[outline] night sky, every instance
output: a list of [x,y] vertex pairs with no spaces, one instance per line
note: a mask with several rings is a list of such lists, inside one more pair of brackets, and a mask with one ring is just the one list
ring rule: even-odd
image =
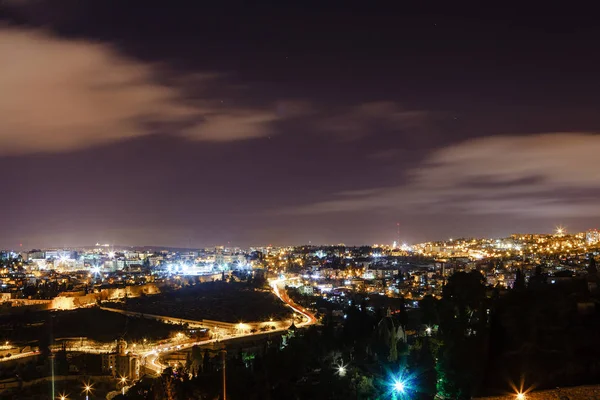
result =
[[598,50],[600,26],[590,13],[545,9],[461,14],[456,10],[361,9],[240,7],[208,8],[201,2],[12,0],[0,3],[0,248],[90,245],[96,243],[198,247],[215,245],[350,244],[393,242],[400,222],[400,239],[409,243],[463,236],[501,236],[516,232],[548,232],[561,223],[571,232],[600,226],[600,56]]

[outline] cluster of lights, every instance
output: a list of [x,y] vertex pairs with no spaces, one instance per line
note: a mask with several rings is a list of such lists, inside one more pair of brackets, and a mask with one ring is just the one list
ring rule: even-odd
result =
[[417,244],[412,248],[418,253],[427,256],[440,258],[451,257],[467,257],[475,260],[492,257],[509,256],[513,254],[521,255],[527,254],[554,254],[558,252],[579,249],[587,252],[587,245],[600,242],[600,234],[596,229],[576,234],[568,234],[566,228],[559,225],[552,234],[535,234],[513,235],[509,238],[501,239],[485,239],[487,238],[450,240],[446,242],[429,242]]
[[[409,388],[407,379],[406,379],[401,376],[391,378],[390,387],[394,399],[396,395],[405,395]],[[347,366],[342,363],[337,364],[335,368],[337,373],[340,377],[344,377],[347,372]],[[527,397],[525,393],[520,390],[516,395],[515,400],[527,400]]]

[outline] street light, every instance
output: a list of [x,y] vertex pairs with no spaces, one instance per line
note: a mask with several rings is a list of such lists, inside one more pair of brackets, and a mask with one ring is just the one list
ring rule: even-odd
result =
[[85,392],[86,396],[86,400],[89,400],[89,394],[92,390],[92,385],[88,383],[86,384],[84,384],[84,388],[82,392]]
[[525,400],[526,398],[525,394],[523,393],[518,393],[516,397],[517,400]]
[[124,397],[125,393],[125,386],[127,381],[127,377],[123,376],[120,378],[120,382],[122,385],[122,394]]
[[405,387],[405,383],[400,380],[396,380],[395,382],[394,380],[393,387],[394,391],[398,393],[404,393],[406,388]]
[[343,363],[338,364],[337,367],[337,374],[341,377],[345,376],[347,371],[347,367]]
[[59,398],[61,400],[67,400],[67,396],[65,394],[61,394]]

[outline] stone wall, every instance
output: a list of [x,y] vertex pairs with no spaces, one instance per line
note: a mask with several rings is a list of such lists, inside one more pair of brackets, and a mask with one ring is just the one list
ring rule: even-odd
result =
[[47,310],[51,308],[52,300],[38,300],[18,299],[3,303],[0,307],[0,315],[13,315],[25,313],[26,311],[30,312]]
[[[550,390],[538,391],[527,393],[525,399],[528,400],[600,400],[600,385],[596,385],[594,386],[582,386],[567,388],[561,388]],[[517,396],[514,394],[510,395],[497,397],[490,397],[475,399],[473,400],[516,400]]]
[[160,293],[160,287],[152,282],[147,284],[127,286],[122,288],[114,288],[102,289],[97,293],[84,294],[84,292],[68,292],[60,295],[51,300],[40,300],[18,299],[3,303],[0,307],[0,315],[17,314],[23,313],[27,311],[31,312],[49,310],[68,310],[95,304],[99,300],[114,300],[126,297],[138,297],[142,295],[151,295]]
[[126,297],[138,297],[142,295],[150,295],[160,293],[159,287],[153,283],[149,283],[144,285],[135,285],[118,288],[101,289],[98,293],[94,293],[74,295],[72,292],[67,295],[62,295],[55,298],[52,302],[51,309],[72,309],[95,304],[99,300],[114,300]]

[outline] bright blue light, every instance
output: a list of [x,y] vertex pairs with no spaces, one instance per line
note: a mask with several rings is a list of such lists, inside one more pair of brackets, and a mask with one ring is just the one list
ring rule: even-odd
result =
[[405,391],[405,386],[404,382],[398,380],[393,383],[393,390],[399,393],[404,393]]

